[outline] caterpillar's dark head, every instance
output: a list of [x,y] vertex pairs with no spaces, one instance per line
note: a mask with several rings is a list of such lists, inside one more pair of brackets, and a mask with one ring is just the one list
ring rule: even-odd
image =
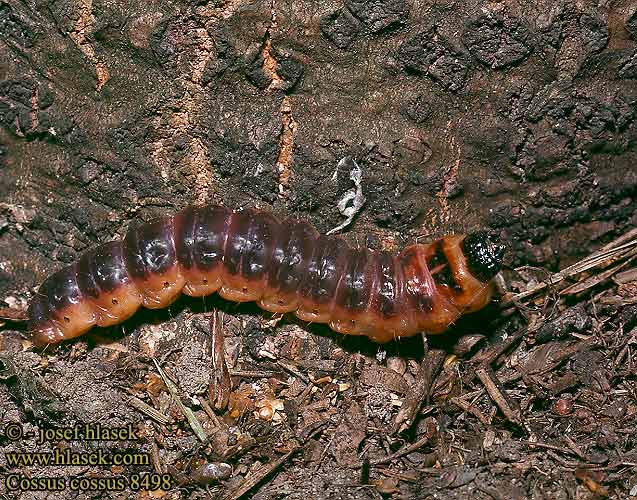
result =
[[488,281],[492,278],[500,271],[505,251],[505,246],[499,243],[497,238],[489,235],[486,231],[477,231],[466,236],[463,242],[463,250],[471,273],[477,278],[484,282]]

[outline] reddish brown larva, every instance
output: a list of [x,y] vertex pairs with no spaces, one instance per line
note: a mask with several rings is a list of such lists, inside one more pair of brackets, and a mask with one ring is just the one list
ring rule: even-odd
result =
[[154,221],[130,230],[123,240],[106,243],[84,254],[78,262],[53,274],[43,284],[29,306],[29,329],[36,344],[55,343],[81,335],[95,325],[108,326],[124,322],[142,305],[148,308],[165,308],[181,294],[203,296],[216,292],[231,301],[257,301],[260,308],[277,313],[292,312],[303,320],[328,324],[334,330],[345,334],[364,335],[379,343],[420,332],[441,333],[462,314],[480,309],[489,302],[492,288],[491,279],[500,269],[504,249],[490,240],[485,232],[448,236],[426,245],[413,244],[398,254],[350,248],[339,236],[321,236],[306,222],[291,220],[280,222],[272,215],[254,210],[234,212],[221,206],[187,207],[174,216]]

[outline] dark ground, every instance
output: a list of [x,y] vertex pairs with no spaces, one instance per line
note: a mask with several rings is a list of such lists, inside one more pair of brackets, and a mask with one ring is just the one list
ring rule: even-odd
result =
[[[123,235],[131,221],[149,219],[195,202],[216,201],[232,207],[257,206],[282,215],[303,214],[324,233],[344,220],[335,205],[352,185],[345,171],[332,181],[337,162],[346,156],[361,166],[366,204],[344,236],[375,248],[397,248],[417,239],[487,227],[500,232],[509,249],[504,276],[511,291],[522,292],[637,226],[637,4],[634,0],[602,2],[409,2],[402,0],[227,2],[68,0],[0,0],[0,298],[6,315],[19,314],[42,279],[94,245]],[[169,310],[140,313],[124,325],[42,353],[28,348],[22,322],[4,321],[0,381],[0,421],[23,423],[25,432],[89,422],[118,427],[132,422],[145,436],[127,449],[152,453],[154,466],[138,468],[170,473],[182,486],[167,492],[139,492],[137,498],[234,498],[248,488],[253,498],[463,498],[542,499],[637,498],[637,285],[630,254],[618,274],[577,294],[540,293],[509,308],[496,306],[462,322],[423,358],[420,339],[381,347],[286,318],[278,323],[249,304],[240,307],[217,300],[181,300]],[[211,365],[206,311],[225,310],[226,355],[233,377],[232,414],[205,412],[206,390]],[[132,474],[137,468],[23,468],[22,475],[75,477]],[[177,385],[181,400],[203,427],[208,442],[202,445],[159,377],[153,357]],[[129,498],[130,493],[10,493],[0,484],[4,498]],[[0,471],[7,475],[6,451],[48,451],[30,438],[13,442],[0,437]],[[198,486],[205,478],[194,470],[205,462],[232,464],[231,478]],[[409,407],[420,414],[413,425],[395,425]],[[431,387],[433,395],[420,409],[410,404]],[[73,441],[71,448],[87,451],[95,444]]]

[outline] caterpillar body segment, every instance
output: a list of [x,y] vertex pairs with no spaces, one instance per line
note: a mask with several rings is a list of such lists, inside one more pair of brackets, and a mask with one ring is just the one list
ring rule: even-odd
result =
[[446,236],[431,243],[410,245],[399,253],[352,248],[341,237],[320,235],[308,222],[289,219],[282,222],[268,213],[255,210],[234,211],[221,206],[190,207],[170,216],[130,229],[123,240],[109,242],[83,254],[77,262],[51,275],[41,286],[29,306],[29,332],[37,345],[55,343],[81,335],[96,325],[104,327],[124,322],[142,306],[153,309],[166,307],[181,295],[204,296],[217,292],[225,299],[238,302],[255,301],[263,309],[277,313],[293,313],[304,321],[329,324],[332,329],[343,334],[362,335],[380,343],[421,332],[442,333],[462,314],[480,309],[490,302],[493,276],[500,270],[504,249],[483,232]]

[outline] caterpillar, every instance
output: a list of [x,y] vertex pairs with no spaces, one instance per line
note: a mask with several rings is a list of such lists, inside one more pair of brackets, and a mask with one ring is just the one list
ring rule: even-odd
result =
[[256,301],[261,308],[274,313],[292,312],[303,321],[329,324],[330,328],[343,334],[364,335],[379,343],[419,333],[442,333],[462,314],[483,308],[491,299],[493,278],[500,270],[505,248],[483,230],[465,235],[449,235],[428,244],[411,244],[398,253],[352,248],[342,237],[320,235],[310,224],[302,220],[288,219],[282,222],[269,213],[252,209],[233,211],[222,206],[188,206],[173,216],[161,218],[129,229],[123,240],[105,243],[83,254],[77,262],[60,270],[46,279],[30,302],[28,310],[28,330],[35,345],[53,344],[84,334],[94,326],[106,327],[120,323],[132,316],[142,306],[152,309],[167,307],[182,293],[196,298],[217,292],[225,299],[238,302]]

